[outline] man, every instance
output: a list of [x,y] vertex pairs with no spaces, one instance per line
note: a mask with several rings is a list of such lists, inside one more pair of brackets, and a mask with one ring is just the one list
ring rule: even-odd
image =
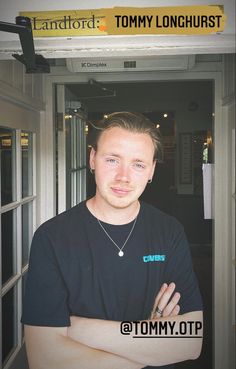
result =
[[[22,321],[25,325],[26,345],[30,369],[139,369],[150,366],[172,368],[172,363],[197,358],[200,354],[202,342],[202,330],[197,337],[178,337],[181,327],[189,322],[202,324],[202,308],[201,299],[191,264],[188,246],[182,227],[175,219],[146,204],[139,201],[140,196],[152,178],[161,146],[158,131],[148,119],[139,114],[123,112],[112,114],[98,125],[96,138],[90,156],[90,169],[95,172],[96,192],[94,197],[84,202],[48,221],[36,231],[32,245],[28,278]],[[149,340],[144,334],[138,340],[134,325],[130,335],[122,335],[120,331],[123,320],[130,321],[141,321],[146,324],[168,321],[169,327],[175,327],[173,331],[163,332]],[[186,328],[185,335],[191,336],[190,328]]]

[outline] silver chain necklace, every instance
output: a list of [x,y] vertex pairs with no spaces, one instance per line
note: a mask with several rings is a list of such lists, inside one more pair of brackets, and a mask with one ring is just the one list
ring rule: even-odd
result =
[[117,244],[108,233],[99,220],[98,218],[97,220],[100,226],[103,230],[104,232],[107,236],[118,249],[119,251],[118,255],[119,255],[121,258],[124,254],[123,250],[129,239],[134,229],[137,219],[137,216],[134,221],[133,225],[130,232],[129,232],[128,236],[125,241],[122,247],[119,247]]

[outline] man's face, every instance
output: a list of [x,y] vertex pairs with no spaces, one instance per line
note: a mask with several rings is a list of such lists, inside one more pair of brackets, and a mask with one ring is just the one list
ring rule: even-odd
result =
[[148,134],[131,132],[127,130],[117,127],[113,127],[103,132],[99,139],[96,152],[93,148],[90,155],[90,167],[95,170],[95,178],[97,187],[96,194],[96,200],[100,201],[100,205],[109,205],[115,208],[126,208],[136,202],[144,190],[148,180],[152,178],[155,169],[154,152],[154,146],[151,138]]

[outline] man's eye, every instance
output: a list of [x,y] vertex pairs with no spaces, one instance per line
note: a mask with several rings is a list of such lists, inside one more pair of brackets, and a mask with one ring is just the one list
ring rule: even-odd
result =
[[145,169],[145,165],[141,163],[134,163],[135,168],[140,169]]
[[107,157],[106,162],[113,164],[117,163],[117,160],[113,158],[108,158]]

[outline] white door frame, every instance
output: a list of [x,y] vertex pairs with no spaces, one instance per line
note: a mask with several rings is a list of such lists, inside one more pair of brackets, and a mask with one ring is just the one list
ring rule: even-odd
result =
[[[215,183],[213,196],[213,200],[215,209],[214,230],[213,237],[214,241],[213,260],[213,279],[214,283],[213,294],[213,321],[214,331],[213,335],[214,343],[214,369],[233,368],[232,323],[230,325],[230,319],[225,319],[230,315],[232,318],[232,278],[229,272],[229,265],[233,263],[229,252],[232,248],[230,241],[230,236],[231,232],[230,219],[231,214],[230,207],[231,194],[227,194],[231,184],[230,154],[226,148],[231,134],[222,104],[222,71],[211,71],[209,67],[204,70],[200,70],[183,72],[143,72],[135,73],[135,72],[119,74],[115,73],[83,74],[68,74],[66,68],[64,68],[53,71],[54,75],[50,75],[46,77],[46,113],[41,125],[41,137],[46,138],[42,141],[41,153],[43,153],[41,172],[41,188],[44,194],[44,198],[41,203],[41,222],[55,215],[55,197],[54,152],[53,95],[53,86],[57,83],[80,83],[87,82],[90,77],[102,82],[131,81],[146,81],[209,80],[213,81],[214,89],[214,97],[215,115],[214,132],[215,178]],[[226,199],[229,195],[230,200]]]

